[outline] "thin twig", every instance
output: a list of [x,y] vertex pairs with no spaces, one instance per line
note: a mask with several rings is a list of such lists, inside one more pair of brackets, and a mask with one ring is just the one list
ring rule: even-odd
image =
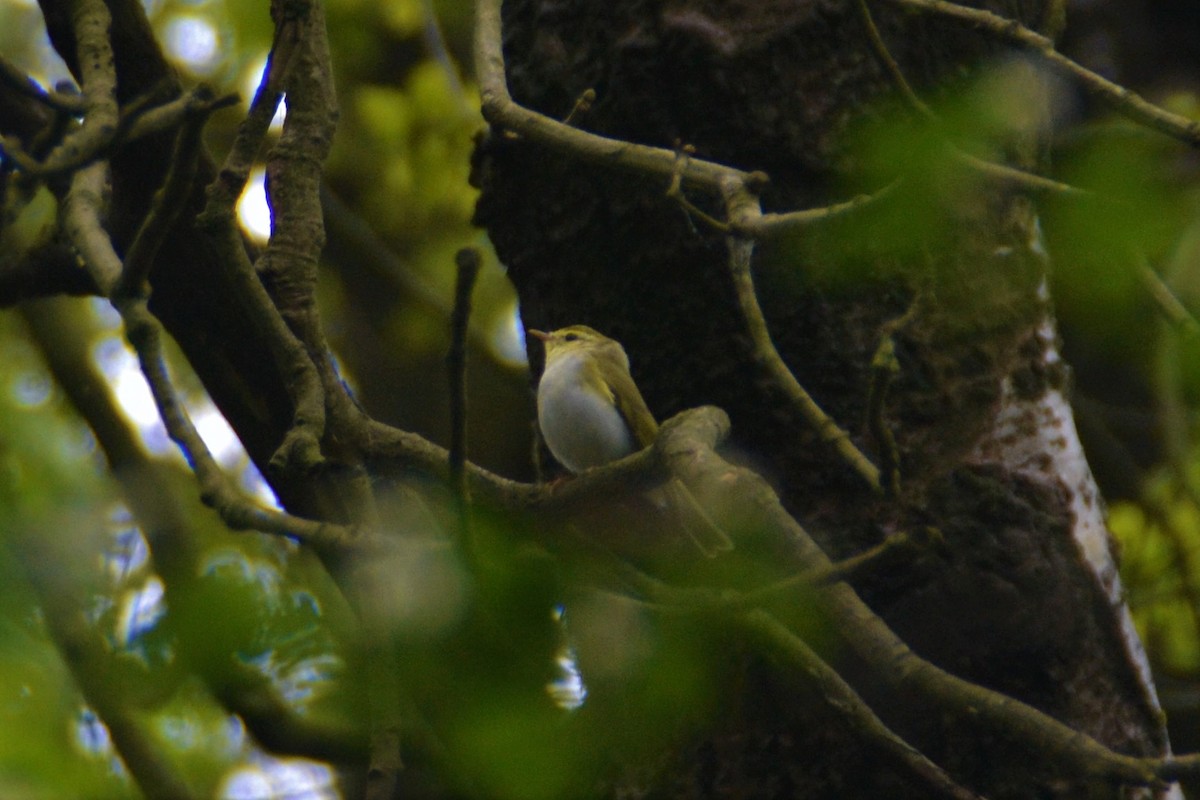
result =
[[294,62],[300,35],[297,21],[288,21],[277,26],[273,43],[268,55],[262,78],[250,105],[249,111],[239,127],[233,143],[216,179],[209,188],[209,199],[200,219],[216,224],[221,219],[232,218],[236,202],[242,192],[282,98],[287,79]]
[[320,206],[320,184],[324,161],[331,145],[337,114],[322,5],[315,0],[291,0],[273,5],[278,41],[292,42],[283,89],[290,99],[281,137],[269,152],[266,163],[267,190],[272,211],[271,239],[254,268],[298,346],[294,346],[288,336],[286,356],[291,363],[287,389],[294,405],[292,424],[271,460],[273,469],[307,471],[323,461],[321,441],[327,430],[327,409],[345,393],[325,340],[315,296],[319,256],[326,240]]
[[208,115],[197,114],[185,121],[178,131],[168,171],[163,184],[154,197],[149,211],[127,251],[121,276],[111,292],[113,296],[144,296],[147,290],[149,276],[159,249],[170,233],[189,198],[196,172],[202,145],[202,133]]
[[827,566],[809,569],[770,584],[738,594],[728,594],[721,599],[721,605],[727,610],[743,610],[768,606],[799,591],[829,586],[839,582],[853,583],[867,575],[879,573],[929,550],[943,539],[941,532],[931,527],[923,527],[908,531],[903,531],[889,536],[878,544],[856,555],[831,563]]
[[201,85],[176,98],[144,110],[132,117],[122,114],[122,133],[113,141],[113,147],[134,141],[175,128],[189,118],[199,115],[205,115],[236,104],[239,99],[238,95],[232,93],[216,96],[210,87]]
[[825,413],[792,373],[774,346],[765,318],[759,305],[751,271],[752,242],[748,240],[729,238],[729,270],[745,324],[753,345],[753,357],[777,386],[791,401],[822,441],[832,445],[845,462],[861,477],[874,492],[882,493],[879,470],[853,442],[847,432]]
[[1138,256],[1136,267],[1137,276],[1161,313],[1169,323],[1193,337],[1200,335],[1200,322],[1180,300],[1173,290],[1158,274],[1144,256]]
[[[513,131],[521,137],[582,160],[670,181],[676,169],[676,153],[670,149],[647,146],[609,138],[583,131],[516,104],[508,92],[501,44],[499,0],[480,0],[476,4],[475,55],[484,117],[492,125]],[[685,185],[717,194],[720,180],[731,177],[745,179],[750,174],[734,168],[698,159],[690,159],[680,174]]]
[[754,609],[740,619],[741,627],[771,655],[782,662],[787,669],[798,669],[809,677],[811,684],[837,713],[852,726],[863,742],[929,797],[951,800],[981,800],[980,796],[955,782],[944,770],[890,729],[845,680],[802,640],[766,611]]
[[6,59],[0,57],[0,81],[22,94],[42,103],[55,111],[64,112],[73,115],[81,115],[84,110],[84,99],[77,94],[52,90],[45,90],[39,86],[27,75]]
[[[1065,196],[1092,197],[1092,192],[1006,165],[985,160],[962,150],[947,139],[944,143],[951,158],[995,181],[1014,185],[1038,193],[1051,193]],[[941,121],[931,107],[920,98],[909,83],[879,32],[866,0],[856,0],[872,48],[904,99],[917,116],[929,123],[940,136],[944,138]]]
[[938,119],[932,110],[916,93],[908,82],[902,70],[883,40],[867,4],[866,0],[855,0],[870,43],[875,54],[910,107],[921,116],[935,123]]
[[475,109],[468,106],[467,96],[457,64],[449,51],[441,24],[432,0],[422,0],[423,36],[428,53],[441,68],[456,100],[464,113],[475,114]]
[[109,296],[121,275],[123,265],[113,249],[111,241],[99,222],[101,211],[107,204],[109,165],[107,161],[96,161],[76,171],[73,176],[63,206],[63,226],[68,238],[79,253],[85,267],[103,296]]
[[[141,366],[169,435],[180,447],[200,482],[202,500],[218,510],[227,525],[236,530],[253,530],[290,536],[319,548],[344,550],[363,543],[353,530],[336,525],[306,520],[272,509],[262,507],[242,494],[223,473],[196,430],[171,383],[162,354],[161,323],[147,310],[145,297],[124,295],[112,298],[126,325],[126,334],[138,355]],[[68,199],[67,231],[97,285],[109,295],[121,279],[123,265],[99,221],[107,162],[99,161],[77,172]]]
[[458,499],[461,513],[465,515],[468,500],[465,473],[465,465],[467,458],[467,414],[466,381],[467,335],[471,309],[471,295],[481,264],[479,250],[473,247],[464,247],[456,255],[457,274],[454,305],[451,317],[451,339],[446,358],[448,371],[451,427],[451,438],[449,452],[449,468],[452,486]]
[[691,202],[687,197],[683,189],[683,175],[684,169],[694,153],[694,148],[689,145],[679,145],[676,151],[676,167],[672,174],[665,196],[674,200],[689,216],[699,219],[711,228],[723,232],[729,232],[731,224],[715,218]]
[[[763,213],[757,202],[747,203],[733,203],[727,210],[732,231],[742,236],[753,238],[766,238],[791,232],[824,222],[842,217],[889,198],[903,182],[898,178],[875,192],[859,195],[849,200],[825,206],[790,212]],[[756,197],[759,193],[751,188],[752,196]]]
[[578,96],[571,110],[562,122],[566,125],[574,125],[580,119],[589,112],[597,97],[596,91],[589,87]]
[[885,418],[888,392],[900,368],[895,352],[895,344],[891,334],[885,334],[871,360],[871,379],[868,393],[867,412],[868,427],[877,445],[880,459],[884,491],[890,498],[899,495],[900,481],[900,455],[895,437]]
[[1052,66],[1079,81],[1084,89],[1107,103],[1118,112],[1143,125],[1194,146],[1200,146],[1200,122],[1168,111],[1147,101],[1127,88],[1106,79],[1056,51],[1053,40],[1016,22],[986,10],[968,7],[940,0],[885,0],[902,8],[932,13],[962,22],[1036,53]]
[[81,0],[74,14],[76,42],[84,109],[82,124],[63,139],[36,167],[49,174],[59,171],[63,164],[79,165],[91,159],[86,154],[99,152],[117,135],[120,117],[116,96],[117,80],[114,57],[109,35],[112,19],[104,0]]

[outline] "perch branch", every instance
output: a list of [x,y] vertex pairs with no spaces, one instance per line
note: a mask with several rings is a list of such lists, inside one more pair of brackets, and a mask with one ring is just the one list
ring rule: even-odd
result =
[[[921,696],[939,713],[952,717],[968,714],[995,732],[1036,751],[1051,755],[1078,775],[1136,785],[1150,785],[1200,775],[1200,755],[1169,757],[1138,757],[1116,753],[1089,736],[1020,701],[962,679],[920,658],[844,582],[816,588],[810,595],[846,647],[870,669],[868,678],[897,696]],[[794,542],[801,568],[816,575],[834,569],[825,554],[782,505],[777,495],[762,478],[750,470],[728,464],[706,444],[721,426],[722,411],[703,408],[674,418],[663,428],[660,437],[685,437],[686,445],[663,444],[663,450],[688,449],[693,456],[671,464],[686,482],[695,485],[719,485],[736,506],[726,512],[740,517],[743,524],[774,532],[779,539]],[[786,649],[795,645],[780,642]]]

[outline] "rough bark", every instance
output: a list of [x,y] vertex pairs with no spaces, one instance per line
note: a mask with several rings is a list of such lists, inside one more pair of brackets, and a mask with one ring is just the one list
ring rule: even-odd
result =
[[[905,568],[859,580],[855,588],[919,654],[955,673],[1023,700],[1124,753],[1162,754],[1167,746],[1160,713],[1121,599],[1098,496],[1078,444],[1065,396],[1068,371],[1059,357],[1034,204],[1022,193],[986,182],[941,207],[941,229],[896,246],[909,205],[931,201],[908,186],[858,218],[853,247],[835,226],[757,247],[755,265],[760,297],[776,344],[798,379],[868,453],[880,453],[865,424],[871,358],[884,334],[893,334],[900,365],[885,414],[901,454],[902,491],[895,499],[873,496],[759,371],[732,294],[724,237],[692,219],[653,181],[591,167],[496,133],[481,152],[479,221],[486,226],[520,294],[524,321],[536,329],[587,323],[624,342],[646,399],[660,417],[707,402],[729,411],[735,449],[779,486],[786,504],[833,558],[854,555],[894,532],[929,525],[943,532],[946,547]],[[560,119],[589,87],[599,98],[576,125],[607,136],[660,146],[691,145],[698,157],[770,174],[767,210],[790,210],[842,200],[861,170],[850,129],[896,105],[894,84],[873,53],[854,2],[538,2],[510,0],[503,6],[509,86],[517,102]],[[611,794],[704,797],[732,793],[814,797],[918,797],[874,762],[853,733],[814,697],[783,687],[752,658],[719,719],[710,720],[699,738],[614,782]],[[866,680],[855,686],[889,724],[970,787],[990,797],[1116,796],[1115,790],[1086,785],[1019,744],[982,738],[967,719],[934,719],[916,702],[880,695]],[[999,46],[963,26],[870,3],[889,49],[916,90],[934,97],[953,81],[996,65]],[[1006,149],[1016,167],[1036,164],[1037,128],[1015,132]],[[987,7],[1035,28],[1050,12],[1039,3],[997,2]]]

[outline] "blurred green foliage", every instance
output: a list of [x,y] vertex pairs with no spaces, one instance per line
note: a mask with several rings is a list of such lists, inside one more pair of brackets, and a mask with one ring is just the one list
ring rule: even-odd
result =
[[[175,462],[173,484],[201,545],[183,574],[164,575],[137,553],[146,544],[127,516],[90,436],[49,380],[19,324],[0,315],[0,688],[0,795],[16,797],[120,797],[137,795],[47,633],[36,570],[70,568],[80,606],[111,649],[105,669],[129,695],[170,758],[203,794],[217,794],[228,777],[263,760],[242,729],[215,700],[205,683],[252,672],[307,718],[337,721],[363,715],[345,645],[344,601],[311,555],[277,538],[229,533],[197,503],[191,477]],[[558,566],[541,551],[511,543],[522,521],[480,519],[478,560],[467,566],[444,543],[415,536],[425,522],[407,522],[413,545],[392,559],[358,567],[390,575],[394,595],[379,599],[409,635],[401,666],[419,719],[435,731],[468,791],[499,798],[570,797],[585,791],[614,754],[631,755],[687,735],[686,725],[714,715],[721,677],[711,655],[726,648],[718,626],[705,619],[665,620],[626,598],[600,593],[567,596]],[[367,384],[386,363],[410,363],[404,397],[384,387],[392,401],[444,405],[443,388],[427,371],[444,353],[454,251],[487,242],[469,223],[476,193],[467,182],[472,135],[480,126],[477,94],[461,67],[469,46],[470,2],[329,0],[327,14],[342,109],[326,185],[396,258],[363,281],[352,264],[327,258],[321,288],[326,327],[341,354],[372,353],[345,366],[357,383]],[[1154,309],[1136,272],[1137,257],[1175,265],[1166,279],[1193,308],[1200,308],[1200,264],[1187,244],[1197,209],[1196,180],[1173,142],[1121,123],[1077,130],[1055,150],[1054,177],[1098,194],[1101,200],[1046,199],[1042,225],[1056,266],[1055,291],[1068,323],[1144,375]],[[1027,65],[1014,63],[979,82],[947,90],[936,104],[937,126],[883,113],[857,134],[852,149],[856,178],[847,191],[875,191],[902,176],[905,201],[840,221],[814,240],[853,261],[862,248],[912,256],[952,235],[949,210],[988,191],[989,181],[951,151],[1003,161],[1016,122],[1034,123],[1026,96]],[[1124,569],[1134,613],[1157,665],[1182,675],[1200,676],[1200,506],[1193,495],[1200,457],[1188,428],[1187,475],[1165,470],[1148,486],[1144,502],[1114,506],[1111,522],[1125,549]],[[265,2],[163,0],[146,4],[183,74],[247,94],[273,37]],[[64,73],[36,31],[38,11],[27,2],[0,0],[0,53],[45,80]],[[512,326],[516,298],[491,255],[475,294],[474,326],[493,344]],[[582,707],[566,712],[547,687],[562,678],[557,659],[567,651],[576,656],[590,695]],[[213,120],[209,144],[218,159],[228,145],[239,115],[228,113]],[[25,548],[40,538],[62,559],[40,564]],[[499,420],[524,445],[528,419]],[[819,621],[795,619],[810,641],[821,639]],[[1196,400],[1198,370],[1183,380],[1186,401]],[[203,62],[187,60],[188,46],[204,46],[213,45]],[[432,6],[441,22],[445,51],[428,15]],[[194,382],[177,362],[182,384],[195,394]]]
[[[299,709],[316,708],[341,664],[321,621],[322,605],[310,584],[295,581],[295,547],[271,537],[234,535],[198,503],[194,479],[177,456],[164,467],[178,492],[160,502],[179,502],[203,547],[189,572],[173,576],[165,598],[141,533],[133,528],[89,432],[56,391],[12,315],[0,317],[0,374],[6,377],[0,396],[0,637],[0,792],[5,797],[88,798],[138,796],[109,743],[102,721],[96,721],[47,632],[47,614],[82,614],[107,653],[104,664],[88,664],[142,721],[165,755],[202,795],[214,795],[224,774],[242,765],[253,750],[193,674],[213,675],[239,664],[257,672]],[[47,592],[61,602],[46,605]]]
[[1122,545],[1123,568],[1135,621],[1153,656],[1157,668],[1171,675],[1194,675],[1200,672],[1200,509],[1171,476],[1164,474],[1148,490],[1152,511],[1131,502],[1122,503],[1110,509],[1110,526]]
[[[88,744],[83,705],[67,668],[62,664],[43,624],[43,613],[30,580],[45,571],[62,571],[69,580],[78,580],[81,593],[96,585],[98,571],[79,572],[80,563],[47,563],[27,560],[20,544],[28,538],[45,538],[50,553],[95,546],[97,519],[102,527],[113,500],[93,456],[90,438],[78,421],[72,420],[11,315],[0,316],[0,375],[4,376],[0,400],[0,551],[0,747],[0,794],[15,797],[129,797],[129,787],[114,767],[110,750]],[[94,594],[91,599],[102,610],[110,598]],[[85,566],[99,567],[99,558]]]

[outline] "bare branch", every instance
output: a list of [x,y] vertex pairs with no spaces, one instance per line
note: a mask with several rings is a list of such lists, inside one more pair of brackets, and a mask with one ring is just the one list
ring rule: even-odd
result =
[[158,409],[170,436],[182,449],[199,480],[202,500],[219,512],[223,520],[234,530],[253,530],[292,537],[321,551],[345,551],[362,543],[354,530],[339,525],[302,519],[286,513],[263,507],[243,495],[223,472],[199,435],[171,383],[161,351],[161,326],[145,307],[143,300],[125,302],[120,309],[126,326],[126,334],[138,355],[140,364],[152,391]]
[[107,202],[109,165],[107,161],[96,161],[75,172],[63,205],[63,227],[68,239],[75,247],[93,281],[102,295],[109,296],[120,277],[123,265],[113,249],[111,241],[100,223],[102,211]]
[[[1116,753],[1089,736],[1020,701],[958,677],[920,658],[844,583],[834,583],[805,596],[817,603],[846,647],[870,669],[869,680],[898,696],[920,695],[930,703],[932,711],[952,717],[967,715],[996,733],[1058,760],[1075,774],[1134,785],[1150,785],[1200,774],[1200,755],[1159,758],[1130,756]],[[742,525],[773,532],[777,537],[794,542],[801,569],[817,576],[835,568],[810,536],[783,507],[775,493],[760,476],[747,469],[730,465],[712,450],[694,455],[709,438],[710,414],[687,412],[664,425],[660,438],[684,437],[694,457],[672,463],[690,483],[721,486],[732,507],[726,513],[739,516]],[[707,608],[715,607],[709,598]]]
[[901,69],[883,40],[875,23],[866,0],[855,0],[873,51],[910,107],[919,115],[930,121],[936,121],[937,117],[932,110],[916,93],[908,82]]
[[[278,41],[286,44],[290,68],[285,70],[284,88],[290,100],[282,135],[267,158],[267,188],[273,213],[271,241],[255,267],[270,297],[293,335],[302,344],[308,364],[294,372],[288,386],[295,405],[293,424],[271,462],[278,469],[309,469],[321,460],[320,440],[326,431],[328,410],[342,418],[355,420],[360,412],[346,396],[342,382],[335,371],[323,333],[315,297],[319,256],[325,243],[320,194],[322,165],[329,151],[337,117],[337,110],[322,5],[318,2],[286,2],[273,6]],[[292,354],[299,368],[299,351]]]
[[210,187],[208,202],[201,218],[214,225],[219,219],[232,219],[236,202],[241,194],[283,96],[284,87],[293,65],[300,34],[297,21],[289,20],[276,27],[275,36],[264,70],[262,79],[251,102],[249,112],[239,126],[236,136],[216,179]]
[[[335,525],[310,521],[260,506],[242,495],[215,462],[171,385],[161,351],[161,324],[149,313],[144,297],[112,294],[121,280],[124,267],[100,221],[107,162],[98,161],[77,172],[67,199],[65,227],[94,280],[104,293],[111,296],[126,325],[126,334],[136,351],[169,435],[180,446],[200,481],[202,499],[218,510],[227,524],[235,530],[254,530],[292,536],[319,548],[342,549],[361,543],[351,530]],[[179,202],[174,193],[163,196],[166,202]],[[180,179],[167,178],[169,185]]]
[[1132,91],[1104,78],[1058,52],[1050,38],[987,10],[972,8],[940,0],[885,0],[904,9],[923,11],[959,21],[1038,54],[1050,65],[1078,81],[1084,89],[1107,103],[1118,112],[1143,125],[1194,146],[1200,146],[1200,122],[1175,114],[1148,102]]
[[[964,151],[946,139],[945,144],[948,156],[998,183],[1013,185],[1035,193],[1048,193],[1086,198],[1094,196],[1092,192],[1006,165],[985,160]],[[932,125],[936,130],[941,128],[940,120],[932,108],[919,97],[908,82],[902,70],[883,40],[875,24],[866,0],[856,0],[872,49],[892,79],[904,100],[917,115]]]
[[[788,233],[848,215],[868,206],[884,201],[896,192],[903,182],[901,178],[870,194],[860,195],[849,200],[825,206],[791,212],[773,213],[763,213],[757,200],[758,190],[751,184],[741,191],[726,194],[727,213],[729,217],[731,230],[738,235],[759,239]],[[726,187],[736,186],[731,181]]]
[[[117,79],[113,52],[109,37],[112,19],[104,0],[80,0],[75,10],[73,20],[76,38],[81,87],[83,96],[83,121],[80,127],[66,136],[36,167],[40,172],[51,173],[86,163],[110,143],[117,134],[120,114],[116,97]],[[15,161],[24,168],[31,166],[14,157]]]
[[886,419],[887,396],[894,380],[900,369],[898,360],[895,354],[895,344],[891,334],[885,334],[871,360],[871,378],[867,406],[867,425],[877,445],[880,459],[884,491],[890,497],[898,497],[900,489],[900,454],[895,437]]
[[730,239],[728,265],[741,311],[753,345],[753,358],[814,429],[821,440],[833,446],[844,462],[856,472],[874,492],[881,493],[883,489],[878,468],[855,446],[848,433],[826,414],[799,382],[783,360],[773,344],[765,318],[759,305],[750,266],[753,243],[748,240]]
[[202,142],[201,135],[207,119],[207,115],[197,114],[185,121],[178,131],[170,165],[164,184],[155,195],[151,208],[126,253],[124,268],[111,294],[116,298],[145,296],[148,290],[148,278],[160,247],[176,223],[183,208],[189,198],[196,172]]
[[27,75],[6,59],[0,57],[0,82],[22,94],[43,104],[54,111],[65,112],[74,115],[81,115],[84,111],[84,101],[80,96],[71,93],[42,89]]
[[862,740],[915,785],[928,791],[930,797],[952,800],[981,800],[980,796],[959,785],[942,769],[887,727],[851,686],[801,639],[793,634],[769,613],[760,609],[748,612],[740,620],[741,626],[770,656],[782,661],[789,670],[796,669],[807,675],[812,684],[823,696],[855,729],[862,736]]
[[449,375],[449,390],[452,431],[449,452],[449,467],[452,485],[464,508],[467,500],[467,486],[464,469],[467,457],[466,341],[471,309],[471,295],[480,267],[480,256],[477,248],[462,248],[456,255],[457,275],[454,308],[451,318],[451,343],[446,358]]
[[[501,43],[499,1],[481,0],[476,5],[476,24],[475,43],[476,69],[480,82],[482,109],[485,119],[495,126],[510,130],[522,137],[585,161],[670,181],[677,168],[675,151],[616,140],[583,131],[544,115],[524,108],[513,101],[507,88]],[[729,177],[745,180],[749,173],[698,159],[690,159],[680,173],[685,186],[717,194],[720,180]]]

